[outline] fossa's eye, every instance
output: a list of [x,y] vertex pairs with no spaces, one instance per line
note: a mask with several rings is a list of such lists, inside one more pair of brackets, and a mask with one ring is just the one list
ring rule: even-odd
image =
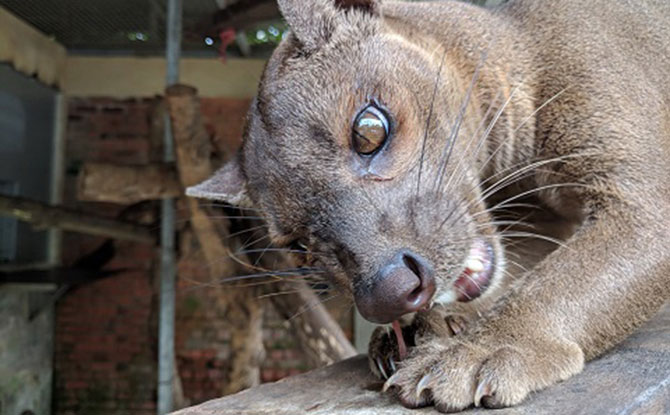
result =
[[304,242],[300,241],[295,241],[290,244],[290,249],[297,252],[308,252],[309,250],[307,246]]
[[307,253],[310,251],[307,242],[301,239],[297,239],[295,240],[294,240],[288,244],[288,249],[293,253]]
[[288,246],[289,251],[292,255],[293,261],[297,266],[303,266],[308,265],[314,261],[313,254],[308,245],[306,241],[300,239],[292,241]]
[[358,114],[354,122],[352,129],[352,144],[355,151],[362,155],[370,155],[379,150],[389,137],[389,122],[387,116],[380,109],[373,105],[369,105]]

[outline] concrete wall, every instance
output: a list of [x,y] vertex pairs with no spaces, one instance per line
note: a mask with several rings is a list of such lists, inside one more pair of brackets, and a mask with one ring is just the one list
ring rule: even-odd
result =
[[0,286],[0,415],[21,415],[30,411],[36,415],[48,415],[50,411],[52,383],[52,354],[54,326],[53,321],[53,307],[47,307],[38,316],[31,320],[31,314],[35,313],[47,299],[44,293],[24,291],[6,286]]
[[[120,57],[93,57],[69,56],[67,60],[63,93],[73,97],[107,97],[121,99],[164,95],[166,72],[166,63],[164,58]],[[228,59],[225,63],[216,58],[183,58],[180,65],[181,69],[180,82],[197,88],[201,97],[251,98],[255,93],[265,64],[265,60],[247,59]]]

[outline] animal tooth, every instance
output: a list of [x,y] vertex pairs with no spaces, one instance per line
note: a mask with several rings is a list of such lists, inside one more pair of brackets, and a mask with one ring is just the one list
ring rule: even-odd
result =
[[457,294],[452,290],[449,291],[440,295],[436,298],[436,303],[444,305],[449,304],[455,302],[457,299]]
[[482,261],[480,259],[476,258],[471,258],[466,261],[466,268],[476,273],[476,272],[480,272],[484,270],[484,265]]
[[384,366],[382,362],[381,357],[377,357],[376,360],[377,367],[383,377],[388,380],[389,377],[386,372],[384,368]]

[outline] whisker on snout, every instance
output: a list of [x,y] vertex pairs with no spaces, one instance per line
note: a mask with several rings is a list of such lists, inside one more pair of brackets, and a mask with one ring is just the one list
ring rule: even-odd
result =
[[307,304],[300,310],[294,314],[294,315],[287,319],[287,321],[290,321],[320,305],[324,304],[337,298],[343,295],[339,293],[325,299],[317,301]]
[[275,253],[288,253],[300,255],[313,255],[317,256],[326,254],[310,251],[301,250],[286,248],[260,248],[258,249],[249,249],[240,251],[236,251],[235,254],[242,255],[258,253],[274,252]]
[[553,243],[569,250],[573,250],[565,242],[555,238],[549,236],[531,232],[500,232],[502,239],[515,238],[533,238],[542,240]]

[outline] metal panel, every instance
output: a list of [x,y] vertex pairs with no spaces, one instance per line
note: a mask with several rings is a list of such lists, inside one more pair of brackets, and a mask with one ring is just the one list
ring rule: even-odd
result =
[[26,115],[23,103],[17,96],[1,91],[0,92],[0,148],[3,153],[20,153],[23,149],[23,143],[25,135],[26,123]]
[[[0,216],[0,263],[11,263],[16,261],[17,242],[18,230],[18,221],[16,218]],[[18,183],[14,181],[6,181],[0,180],[0,194],[8,196],[14,196],[18,195]]]
[[[0,181],[16,187],[19,196],[49,203],[51,195],[51,173],[53,146],[54,107],[56,92],[40,83],[17,72],[8,65],[0,64],[0,93],[4,98],[0,104],[3,109],[7,109],[11,115],[0,129],[0,135],[4,135],[0,145]],[[20,263],[46,262],[47,258],[47,232],[34,230],[26,223],[17,223],[16,249],[13,262]]]

